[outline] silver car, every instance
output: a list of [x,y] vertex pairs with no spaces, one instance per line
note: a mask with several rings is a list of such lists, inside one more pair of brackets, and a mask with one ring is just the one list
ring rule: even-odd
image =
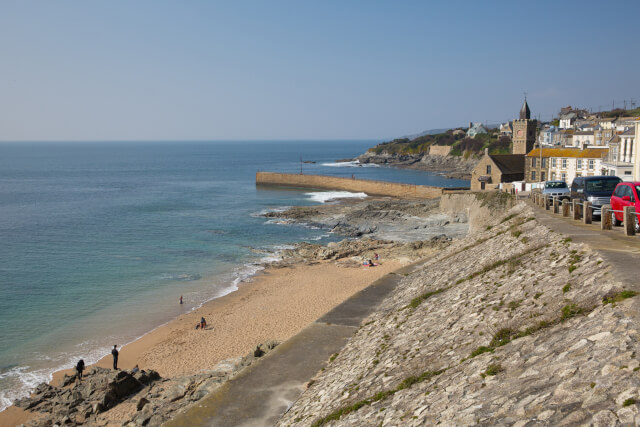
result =
[[546,196],[557,197],[561,200],[566,199],[570,199],[570,190],[566,182],[561,180],[554,180],[550,181],[546,181],[542,190],[542,194]]

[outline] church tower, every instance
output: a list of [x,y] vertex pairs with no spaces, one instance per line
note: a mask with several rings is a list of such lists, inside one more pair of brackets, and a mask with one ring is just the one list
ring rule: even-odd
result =
[[537,120],[530,120],[531,113],[529,107],[525,97],[525,99],[519,114],[519,119],[513,120],[513,125],[512,154],[521,154],[525,155],[532,150],[536,139]]

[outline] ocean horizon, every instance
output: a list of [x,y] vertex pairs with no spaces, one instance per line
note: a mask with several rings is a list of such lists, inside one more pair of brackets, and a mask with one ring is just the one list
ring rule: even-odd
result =
[[[334,161],[358,156],[377,141],[266,140],[262,141],[228,141],[44,142],[0,142],[0,232],[2,236],[0,276],[0,323],[0,410],[42,382],[50,380],[52,372],[74,366],[80,357],[90,364],[107,355],[112,344],[125,345],[183,313],[237,289],[238,284],[251,279],[265,262],[277,259],[278,251],[303,241],[324,243],[343,239],[324,230],[297,225],[282,225],[263,217],[261,213],[293,206],[325,203],[340,195],[325,191],[255,188],[256,170],[297,173],[319,174],[438,186],[465,186],[469,181],[447,179],[429,172]],[[177,304],[182,294],[185,304]]]

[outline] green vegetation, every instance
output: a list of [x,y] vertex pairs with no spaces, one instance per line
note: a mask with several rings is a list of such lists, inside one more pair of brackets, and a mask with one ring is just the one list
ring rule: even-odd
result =
[[401,138],[379,144],[374,147],[369,149],[369,151],[377,154],[385,153],[402,155],[403,154],[420,154],[428,152],[430,145],[451,146],[451,155],[468,157],[481,155],[486,147],[490,154],[511,154],[511,138],[499,135],[498,129],[490,129],[488,133],[475,135],[475,138],[470,138],[459,132],[454,135],[455,130],[451,129],[443,133],[421,136],[413,139]]
[[488,346],[481,346],[472,351],[468,358],[464,359],[472,358],[484,353],[492,352],[497,348],[505,345],[518,338],[528,336],[539,331],[550,327],[581,314],[585,314],[590,310],[571,303],[564,306],[560,317],[551,321],[543,320],[538,323],[523,330],[517,330],[507,327],[499,329],[494,335]]
[[627,398],[623,403],[623,407],[631,406],[632,405],[636,403],[636,400],[633,398]]
[[331,421],[338,421],[342,416],[356,411],[366,405],[370,405],[375,402],[380,401],[389,397],[401,390],[409,388],[415,384],[428,380],[444,372],[446,369],[435,371],[426,371],[417,376],[411,376],[404,379],[396,388],[382,391],[370,397],[357,402],[351,405],[341,407],[335,411],[328,415],[315,421],[312,425],[314,427],[319,427],[326,424]]
[[576,316],[577,315],[584,313],[585,310],[577,305],[572,303],[569,303],[562,308],[562,315],[561,319],[563,320],[567,320]]
[[338,353],[334,353],[329,359],[329,362],[333,362],[336,358],[338,355]]
[[444,292],[444,291],[449,288],[441,288],[436,290],[427,292],[411,300],[411,302],[404,308],[409,308],[414,309],[418,307],[421,303],[430,297],[437,294]]
[[485,372],[485,375],[491,376],[495,376],[499,373],[504,371],[504,368],[499,364],[490,364],[487,368]]
[[597,113],[603,118],[631,117],[636,116],[640,116],[640,107],[636,108],[627,110],[620,108],[608,111],[605,111]]
[[624,291],[609,293],[605,294],[602,299],[603,305],[610,304],[614,304],[621,301],[625,299],[631,298],[638,295],[638,292],[626,290],[622,290]]
[[569,283],[567,283],[562,289],[563,293],[567,293],[571,288],[571,284]]

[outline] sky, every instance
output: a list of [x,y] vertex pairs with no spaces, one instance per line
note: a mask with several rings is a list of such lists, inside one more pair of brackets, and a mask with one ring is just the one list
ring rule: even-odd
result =
[[435,128],[466,126],[470,121],[497,123],[516,118],[526,92],[532,114],[547,121],[566,104],[596,110],[640,102],[639,77],[640,1],[422,1],[333,0],[263,1],[0,0],[0,141],[233,140],[298,139],[370,139],[383,140]]

